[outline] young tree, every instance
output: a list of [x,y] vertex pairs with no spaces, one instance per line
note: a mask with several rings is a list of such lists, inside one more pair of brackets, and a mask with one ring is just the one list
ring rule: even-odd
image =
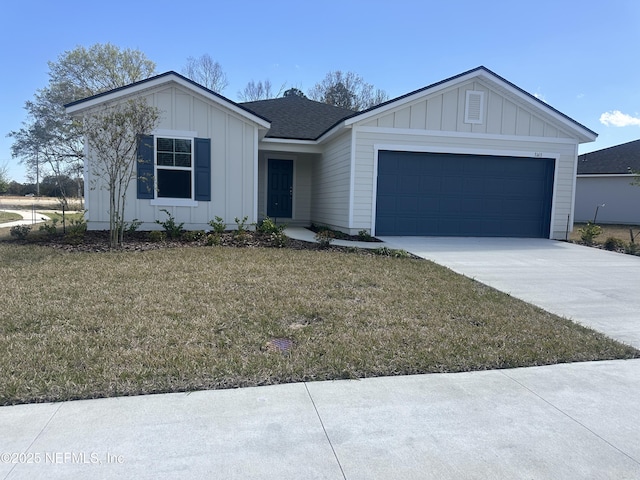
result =
[[124,231],[124,216],[127,190],[132,179],[136,178],[136,171],[138,140],[142,134],[147,134],[157,126],[159,115],[158,109],[148,105],[143,98],[105,106],[99,110],[84,117],[83,121],[85,138],[93,155],[87,160],[93,176],[99,180],[100,186],[109,191],[110,247],[115,248],[122,244]]
[[0,165],[0,194],[8,193],[7,192],[9,188],[10,182],[10,181],[8,173],[8,166],[6,165]]
[[386,92],[380,89],[376,89],[370,84],[364,81],[362,77],[352,72],[343,73],[341,70],[329,72],[323,80],[315,85],[308,93],[309,97],[314,100],[356,111],[361,111],[379,104],[387,100],[388,96]]
[[286,85],[286,83],[282,85],[277,93],[273,92],[271,81],[268,79],[263,82],[259,80],[257,83],[253,80],[247,83],[243,91],[238,92],[238,96],[241,101],[246,102],[264,100],[274,98],[276,98],[281,95]]
[[[81,47],[65,52],[59,56],[56,62],[48,62],[49,70],[49,85],[37,91],[33,99],[24,103],[28,116],[21,129],[8,133],[14,139],[11,147],[12,155],[26,165],[30,176],[42,178],[48,174],[53,174],[61,179],[66,175],[73,175],[81,169],[83,153],[82,129],[81,124],[65,115],[64,104],[148,78],[155,73],[155,64],[138,51],[129,49],[121,50],[112,44],[97,44],[87,48]],[[64,195],[62,181],[59,186]]]
[[217,93],[221,93],[228,85],[228,80],[226,75],[223,71],[219,62],[213,60],[209,54],[204,54],[198,58],[188,57],[187,63],[181,72],[192,80]]

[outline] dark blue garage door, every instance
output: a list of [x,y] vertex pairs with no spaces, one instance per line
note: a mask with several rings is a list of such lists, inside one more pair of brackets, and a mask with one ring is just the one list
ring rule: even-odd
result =
[[492,156],[380,151],[378,161],[377,197],[375,235],[382,235],[536,237],[549,238],[550,226],[554,169],[554,159]]

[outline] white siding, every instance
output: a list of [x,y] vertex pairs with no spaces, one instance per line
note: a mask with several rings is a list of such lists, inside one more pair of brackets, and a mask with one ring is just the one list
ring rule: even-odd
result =
[[[468,82],[400,107],[390,112],[386,112],[377,118],[367,120],[362,126],[439,131],[462,132],[561,138],[572,138],[570,134],[544,120],[534,112],[530,105],[526,105],[515,99],[507,98],[501,93],[490,88],[482,82],[477,80]],[[471,90],[485,93],[485,105],[482,123],[476,124],[464,123],[466,92]]]
[[[257,221],[257,214],[254,210],[254,157],[257,127],[229,110],[178,86],[159,88],[146,94],[147,101],[161,110],[161,119],[157,129],[196,132],[196,137],[211,138],[211,159],[212,181],[210,202],[198,202],[198,207],[155,206],[148,200],[137,200],[136,195],[136,179],[131,181],[127,194],[127,203],[124,211],[127,222],[135,218],[144,222],[142,229],[160,229],[155,220],[165,220],[167,215],[159,210],[165,209],[175,216],[177,222],[184,222],[187,229],[209,229],[207,222],[219,215],[229,224],[233,223],[234,218],[247,216],[250,222]],[[108,194],[102,187],[100,180],[90,174],[89,209],[89,229],[108,229]]]
[[605,204],[605,207],[598,208],[597,223],[612,223],[640,225],[640,186],[632,185],[633,176],[579,176],[577,180],[576,190],[575,221],[580,222],[593,221],[597,205]]
[[330,226],[340,229],[349,229],[349,221],[350,177],[351,132],[349,131],[328,143],[321,161],[313,163],[312,176],[312,187],[313,197],[311,207],[311,218],[313,222]]

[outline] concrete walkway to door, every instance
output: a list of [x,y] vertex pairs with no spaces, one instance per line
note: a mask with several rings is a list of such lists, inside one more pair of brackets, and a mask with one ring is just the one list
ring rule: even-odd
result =
[[379,237],[391,247],[404,249],[414,254],[445,266],[456,272],[479,281],[544,309],[600,331],[615,339],[640,348],[640,257],[611,252],[564,242],[542,239],[497,238],[419,237]]

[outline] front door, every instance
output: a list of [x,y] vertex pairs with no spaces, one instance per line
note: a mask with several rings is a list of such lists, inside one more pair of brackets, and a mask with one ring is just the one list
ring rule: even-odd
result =
[[267,216],[274,218],[292,218],[292,213],[293,160],[285,160],[269,159],[268,164],[268,191]]

